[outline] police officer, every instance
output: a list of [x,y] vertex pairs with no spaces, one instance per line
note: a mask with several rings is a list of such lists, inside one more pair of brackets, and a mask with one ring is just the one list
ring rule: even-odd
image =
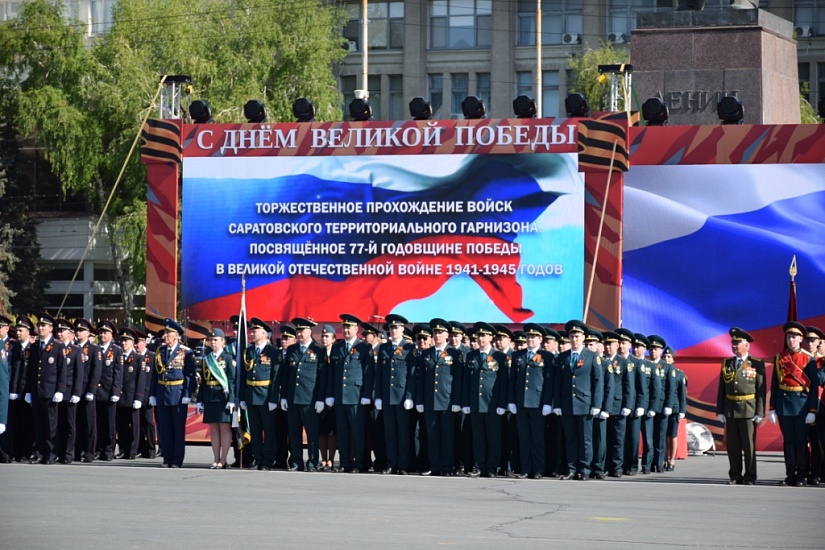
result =
[[[279,407],[275,409],[276,437],[276,456],[274,467],[280,469],[288,470],[290,463],[290,450],[288,416],[288,412]],[[280,336],[279,361],[282,369],[286,362],[287,349],[296,342],[296,331],[295,327],[288,323],[281,323],[279,327]],[[319,421],[319,438],[321,433]],[[282,381],[286,377],[282,375],[281,377]],[[302,460],[302,455],[296,461]]]
[[479,347],[467,353],[465,376],[462,401],[464,414],[469,415],[473,425],[473,455],[475,463],[470,477],[496,477],[501,454],[502,419],[506,411],[508,397],[507,356],[491,346],[495,330],[492,325],[481,321],[475,323],[472,329]]
[[[280,403],[282,409],[287,411],[288,418],[290,450],[290,463],[288,469],[315,472],[319,466],[319,416],[324,410],[324,397],[327,393],[326,386],[328,379],[326,355],[325,349],[311,338],[311,326],[315,323],[301,318],[297,318],[292,320],[296,328],[297,342],[289,346],[286,351],[286,362],[281,368],[281,376],[283,380]],[[302,430],[305,430],[307,442],[307,461],[303,462]]]
[[80,401],[84,388],[83,384],[85,375],[83,371],[83,363],[80,359],[80,348],[74,344],[74,325],[64,318],[55,319],[55,333],[59,342],[62,365],[66,372],[66,388],[67,394],[63,401],[58,405],[58,446],[57,451],[58,461],[64,464],[71,464],[74,459],[76,439],[76,406]]
[[150,404],[156,408],[161,451],[163,458],[162,468],[181,468],[185,455],[185,428],[188,406],[195,392],[195,373],[196,369],[192,350],[179,342],[184,333],[183,327],[174,319],[168,318],[164,322],[165,344],[156,350],[149,395]]
[[268,471],[273,467],[276,455],[277,426],[274,412],[280,402],[280,388],[281,382],[279,364],[280,353],[269,341],[268,336],[272,331],[269,325],[258,318],[252,318],[249,322],[249,330],[253,343],[246,348],[241,376],[240,407],[247,412],[253,456],[259,471]]
[[95,455],[96,421],[95,399],[103,368],[102,357],[99,347],[90,340],[90,334],[96,331],[88,320],[81,318],[75,321],[74,326],[75,337],[79,351],[78,361],[82,365],[83,375],[83,381],[80,401],[76,406],[76,417],[75,460],[81,460],[87,463],[93,462]]
[[144,384],[142,391],[145,398],[139,410],[139,436],[138,451],[141,457],[151,459],[155,458],[157,454],[157,431],[155,417],[155,409],[148,402],[146,398],[149,394],[151,382],[151,373],[154,362],[155,352],[150,350],[148,346],[149,335],[139,330],[135,330],[136,336],[135,347],[137,354],[144,358],[142,367]]
[[9,332],[13,323],[10,318],[0,315],[0,352],[3,356],[4,365],[0,370],[0,395],[4,401],[0,402],[0,423],[4,428],[0,435],[0,463],[11,463],[15,457],[14,441],[15,437],[16,420],[14,416],[16,402],[22,401],[13,381],[20,376],[19,372],[22,367],[22,348],[19,342],[10,336]]
[[389,335],[388,341],[379,347],[377,368],[375,378],[375,407],[383,412],[388,472],[400,475],[407,475],[409,466],[410,446],[409,428],[410,413],[414,405],[413,351],[415,346],[404,339],[404,330],[407,319],[401,315],[391,314],[386,316],[386,324]]
[[584,347],[584,338],[587,331],[586,325],[578,319],[566,322],[565,328],[571,342],[571,349],[560,354],[554,387],[555,393],[553,401],[554,413],[562,417],[566,441],[566,451],[568,463],[568,471],[559,478],[587,480],[589,476],[593,454],[592,443],[592,420],[601,412],[600,407],[603,400],[603,384],[601,378],[602,360],[600,356]]
[[121,389],[121,395],[116,412],[117,438],[119,453],[116,457],[128,460],[134,460],[137,455],[140,432],[140,411],[145,400],[146,380],[150,375],[144,368],[144,357],[135,350],[135,343],[138,336],[134,329],[127,327],[122,327],[118,333],[123,351],[123,379]]
[[27,381],[25,401],[33,406],[33,419],[36,443],[36,459],[43,464],[54,464],[57,458],[57,439],[58,405],[63,400],[66,389],[66,371],[62,367],[62,359],[59,343],[53,338],[55,319],[47,313],[40,313],[37,325],[38,341],[33,351]]
[[[551,413],[545,416],[545,476],[557,479],[559,472],[567,472],[567,464],[565,456],[562,422],[560,416]],[[546,367],[550,372],[548,376],[552,378],[554,384],[557,367],[556,361],[560,352],[562,338],[559,332],[550,327],[545,327],[545,336],[543,340],[543,349],[552,355],[553,361]],[[552,388],[550,398],[554,398],[554,390]]]
[[554,359],[551,354],[541,349],[541,342],[545,334],[544,328],[535,323],[524,324],[525,348],[512,353],[510,379],[508,386],[508,411],[516,417],[521,460],[519,477],[523,478],[528,476],[532,479],[542,479],[545,465],[544,427],[544,417],[551,412],[551,408],[554,379],[550,376]]
[[453,474],[454,444],[454,414],[461,411],[461,392],[458,373],[463,367],[461,351],[447,347],[447,342],[450,326],[446,320],[434,317],[429,324],[433,337],[433,346],[424,352],[416,387],[416,409],[424,415],[426,425],[429,450],[430,471],[422,474],[435,473],[442,476],[449,476]]
[[366,407],[372,403],[372,393],[374,385],[374,362],[371,345],[357,337],[358,329],[361,322],[356,316],[342,313],[343,339],[334,344],[331,350],[329,379],[325,401],[328,406],[335,406],[336,422],[340,459],[340,467],[336,470],[354,473],[365,471],[364,452],[365,447]]
[[122,348],[113,342],[116,326],[110,321],[104,319],[97,324],[96,329],[98,334],[102,363],[101,378],[97,389],[96,410],[96,436],[97,460],[113,461],[116,429],[116,409],[122,392],[123,366]]
[[786,349],[775,356],[770,399],[770,419],[774,424],[778,422],[783,438],[783,447],[786,472],[786,478],[779,484],[798,487],[805,486],[808,469],[808,454],[806,434],[806,425],[815,423],[818,402],[815,384],[819,383],[815,357],[800,347],[806,330],[803,324],[793,321],[782,326],[785,333]]
[[605,375],[613,378],[613,399],[606,404],[609,416],[607,422],[607,450],[605,466],[608,476],[618,478],[623,476],[624,448],[628,418],[633,413],[636,398],[634,373],[630,363],[630,349],[632,345],[633,334],[625,330],[621,332],[604,332],[606,351],[606,364]]
[[653,450],[651,468],[652,472],[663,472],[666,454],[668,418],[673,414],[674,408],[678,408],[676,371],[672,364],[668,364],[661,355],[667,346],[663,337],[656,335],[649,335],[648,339],[650,343],[650,362],[653,366],[652,376],[658,384],[658,390],[661,400],[657,402],[657,406],[654,410],[656,414],[653,418]]

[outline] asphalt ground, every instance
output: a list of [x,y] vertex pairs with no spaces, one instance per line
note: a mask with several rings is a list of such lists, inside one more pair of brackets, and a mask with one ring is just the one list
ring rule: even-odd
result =
[[726,454],[692,456],[677,462],[675,471],[616,479],[580,481],[407,476],[239,470],[210,470],[211,450],[205,446],[188,446],[183,469],[159,469],[160,459],[64,465],[0,464],[0,549],[125,548],[313,548],[631,548],[703,547],[750,548],[825,548],[825,486],[798,488],[776,486],[785,475],[781,454],[761,454],[758,465],[759,480],[755,486],[727,486],[728,464]]

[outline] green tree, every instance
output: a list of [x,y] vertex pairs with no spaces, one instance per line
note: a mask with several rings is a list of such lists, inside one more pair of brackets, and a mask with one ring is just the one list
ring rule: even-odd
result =
[[[598,65],[605,65],[629,63],[629,49],[625,47],[615,48],[609,43],[602,43],[598,49],[587,48],[581,55],[572,55],[568,62],[568,67],[574,74],[572,81],[568,86],[569,93],[581,93],[585,96],[592,111],[609,111],[610,89],[609,78],[603,78],[610,75],[600,75]],[[619,111],[625,110],[624,96],[620,89],[617,106]]]

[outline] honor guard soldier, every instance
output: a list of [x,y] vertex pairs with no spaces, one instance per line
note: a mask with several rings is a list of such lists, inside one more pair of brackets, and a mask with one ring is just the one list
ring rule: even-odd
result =
[[75,336],[80,353],[79,360],[82,365],[84,377],[83,381],[82,398],[76,407],[76,432],[75,459],[88,463],[92,463],[95,457],[96,423],[95,399],[101,379],[103,364],[102,355],[99,347],[90,340],[90,335],[96,331],[89,321],[81,318],[76,320],[74,326]]
[[150,375],[144,368],[144,357],[137,352],[135,348],[138,333],[133,329],[124,326],[120,331],[120,340],[123,350],[123,380],[121,388],[121,398],[118,403],[116,414],[117,418],[117,439],[119,452],[118,458],[131,460],[136,459],[140,433],[140,411],[145,399],[144,395],[147,388],[146,380]]
[[[650,466],[645,462],[646,456],[652,462],[652,452],[645,453],[645,449],[652,449],[652,419],[655,414],[648,415],[652,397],[651,392],[652,374],[653,368],[645,356],[650,344],[646,336],[639,333],[634,333],[634,354],[631,359],[636,372],[637,407],[635,413],[639,418],[640,433],[631,434],[637,440],[634,448],[628,448],[629,441],[626,440],[626,469],[628,460],[631,464],[629,475],[634,475],[638,471],[639,457],[638,451],[640,436],[643,441],[642,446],[643,457],[642,462],[642,473],[648,475]],[[628,452],[633,455],[633,457],[628,456]]]
[[181,344],[180,339],[184,333],[183,327],[174,319],[168,318],[164,321],[165,344],[156,350],[149,395],[149,403],[156,408],[160,444],[163,460],[161,467],[178,468],[182,466],[185,454],[185,429],[188,406],[196,390],[194,354],[191,349]]
[[592,444],[592,420],[601,412],[600,407],[603,400],[603,384],[601,379],[602,361],[600,356],[584,347],[584,338],[587,331],[586,325],[577,319],[566,322],[565,328],[571,342],[571,349],[560,354],[554,387],[555,393],[553,401],[554,413],[562,417],[566,441],[566,451],[568,463],[568,470],[560,479],[574,479],[585,480],[589,479],[593,453]]
[[815,356],[819,381],[818,393],[819,397],[819,408],[814,427],[816,434],[817,441],[816,446],[821,450],[819,468],[816,468],[812,461],[809,484],[814,485],[820,485],[825,478],[825,333],[814,327],[808,327],[808,333],[811,334],[811,329],[815,329],[815,333],[818,337],[816,347]]
[[[653,410],[656,414],[653,419],[653,451],[650,471],[660,473],[664,471],[664,465],[666,454],[668,420],[678,406],[676,390],[677,385],[675,368],[666,362],[662,356],[663,351],[667,346],[663,337],[656,335],[649,335],[648,339],[650,343],[650,361],[653,366],[652,381],[662,399],[656,400],[657,406]],[[654,383],[658,381],[658,386]]]
[[404,475],[408,473],[410,449],[409,426],[410,412],[414,405],[413,352],[414,346],[404,339],[404,330],[407,319],[400,315],[392,314],[386,316],[386,326],[389,333],[389,340],[379,346],[378,361],[375,378],[375,407],[383,412],[386,450],[387,456],[387,469],[383,472]]
[[815,357],[800,347],[807,329],[801,324],[792,320],[783,326],[786,338],[786,349],[775,357],[770,399],[770,420],[774,423],[778,422],[784,441],[783,445],[786,475],[781,484],[792,486],[804,486],[808,469],[808,454],[806,434],[806,425],[815,423],[818,402],[815,384],[819,383]]
[[33,419],[36,443],[36,457],[43,464],[54,464],[57,458],[57,440],[58,404],[63,401],[66,390],[66,371],[62,367],[61,343],[55,341],[54,334],[55,318],[43,312],[38,318],[37,329],[39,337],[32,354],[28,377],[25,401],[33,405]]
[[[156,457],[157,451],[157,432],[155,418],[155,409],[148,402],[148,398],[142,402],[139,415],[139,437],[138,452],[142,458],[152,459]],[[137,337],[135,343],[136,352],[143,358],[143,375],[144,385],[142,392],[146,398],[149,394],[155,353],[148,348],[148,335],[141,331],[135,330]]]
[[115,441],[117,404],[121,398],[123,374],[123,357],[122,348],[113,341],[116,328],[112,321],[105,320],[98,323],[96,327],[102,360],[102,368],[100,381],[97,389],[96,410],[96,441],[97,459],[105,461],[113,461]]
[[22,402],[16,381],[21,376],[20,372],[23,367],[22,347],[18,341],[9,335],[13,321],[9,318],[0,314],[0,352],[4,357],[6,367],[0,367],[0,397],[0,416],[0,423],[4,429],[0,433],[0,463],[11,463],[16,457],[14,444],[15,438],[17,403]]
[[609,375],[606,368],[607,364],[604,354],[603,334],[596,329],[588,326],[588,332],[585,337],[585,345],[591,351],[602,357],[603,361],[601,375],[603,386],[603,401],[599,407],[601,411],[593,420],[593,460],[591,467],[590,477],[596,479],[604,479],[606,471],[605,467],[607,452],[607,422],[609,418],[609,407],[613,399],[614,388],[613,383],[613,377]]
[[613,378],[613,398],[606,405],[609,416],[607,420],[607,438],[605,467],[608,476],[617,478],[623,476],[624,447],[626,436],[627,420],[633,413],[636,398],[634,372],[630,367],[630,349],[632,345],[633,334],[625,330],[621,333],[617,332],[605,332],[604,336],[606,351],[606,362],[605,376]]
[[227,457],[232,441],[230,424],[235,411],[236,395],[236,375],[235,356],[225,348],[225,334],[222,329],[214,328],[209,337],[211,351],[203,356],[203,380],[198,389],[197,400],[197,411],[203,414],[203,422],[210,427],[210,441],[213,454],[211,469],[223,469],[227,467]]
[[502,419],[506,411],[508,399],[508,380],[506,368],[508,358],[504,353],[493,348],[492,341],[495,331],[493,326],[484,322],[477,322],[472,329],[479,347],[466,355],[465,381],[463,385],[463,413],[469,416],[472,422],[474,467],[469,476],[495,477],[501,454]]
[[10,394],[10,406],[13,411],[10,418],[14,422],[13,433],[15,462],[26,463],[31,461],[34,455],[34,441],[33,412],[31,404],[24,399],[28,382],[28,372],[31,367],[34,348],[31,337],[35,330],[33,322],[26,315],[19,315],[15,324],[17,340],[20,344],[21,350],[20,368],[16,372],[11,369]]
[[276,432],[275,412],[280,399],[280,364],[278,351],[269,341],[268,335],[272,332],[270,326],[258,318],[252,318],[249,322],[249,329],[253,343],[247,347],[244,359],[241,388],[241,408],[247,412],[253,454],[258,470],[267,471],[273,467],[277,451],[276,442],[277,437]]
[[551,354],[540,349],[541,342],[545,334],[543,327],[534,323],[524,324],[525,348],[512,353],[510,379],[508,386],[508,411],[515,416],[520,447],[521,469],[519,476],[523,478],[528,476],[532,479],[542,479],[545,465],[544,427],[544,417],[551,412],[554,379],[549,379],[554,359]]
[[58,406],[58,444],[57,451],[58,461],[64,464],[70,464],[74,461],[76,438],[76,408],[81,399],[84,389],[83,384],[84,380],[83,363],[80,359],[80,348],[74,344],[74,325],[66,319],[60,318],[55,320],[55,331],[56,337],[59,341],[62,367],[66,372],[66,395],[64,399]]
[[[462,412],[455,415],[454,442],[454,471],[458,474],[471,473],[473,466],[472,428],[470,417]],[[448,338],[448,346],[460,351],[462,355],[462,363],[466,365],[467,354],[473,349],[464,343],[466,328],[461,322],[449,320],[451,328]],[[463,388],[465,384],[463,378],[458,381],[459,387]],[[459,372],[462,377],[467,373],[463,370]]]
[[340,470],[353,473],[364,471],[365,425],[366,406],[371,405],[374,382],[374,363],[371,346],[357,337],[358,327],[361,322],[355,315],[341,314],[344,339],[333,344],[331,351],[329,381],[326,402],[328,406],[335,406],[336,420],[340,459]]
[[[302,318],[296,318],[292,320],[298,340],[286,349],[286,364],[281,367],[283,380],[280,403],[282,409],[287,412],[288,418],[290,450],[290,463],[287,469],[314,472],[319,468],[319,431],[320,415],[323,411],[328,375],[325,349],[312,339],[311,328],[315,323]],[[305,430],[307,443],[307,459],[305,463],[303,459],[302,434]]]
[[[807,437],[810,450],[809,471],[807,478],[807,484],[816,486],[821,484],[820,476],[823,466],[823,448],[820,443],[820,438],[817,433],[822,431],[822,426],[823,420],[818,419],[815,423],[807,425]],[[812,355],[816,359],[817,373],[819,377],[823,376],[822,366],[823,362],[821,357],[817,355],[817,350],[820,340],[825,336],[819,328],[808,325],[801,347]],[[811,391],[817,394],[817,402],[819,402],[822,394],[822,387],[817,380],[811,381],[816,388]],[[822,416],[822,407],[820,406],[817,416]]]

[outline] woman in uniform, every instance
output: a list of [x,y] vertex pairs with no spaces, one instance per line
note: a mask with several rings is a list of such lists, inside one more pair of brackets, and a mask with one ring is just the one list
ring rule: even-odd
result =
[[203,413],[203,422],[210,426],[210,437],[213,454],[213,462],[210,469],[222,469],[227,467],[227,457],[231,443],[231,421],[235,406],[235,385],[236,369],[234,357],[225,348],[225,333],[219,329],[214,329],[210,337],[211,351],[203,359],[203,377],[198,391],[197,402],[198,413]]

